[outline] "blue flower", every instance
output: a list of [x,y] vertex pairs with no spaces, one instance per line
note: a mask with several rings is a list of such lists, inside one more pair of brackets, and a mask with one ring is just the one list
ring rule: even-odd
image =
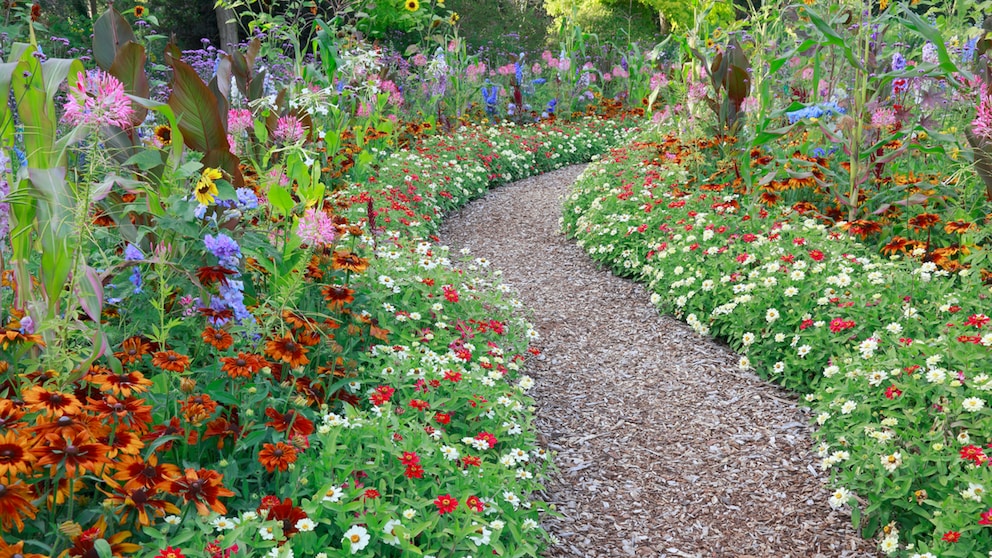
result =
[[811,118],[820,118],[824,116],[845,114],[845,110],[834,102],[825,102],[807,106],[795,111],[785,112],[790,124],[793,124],[801,120]]
[[205,235],[204,239],[204,243],[208,251],[218,258],[220,264],[224,266],[233,268],[237,267],[241,256],[240,247],[233,239],[222,233],[220,233],[215,237],[209,234]]
[[238,205],[245,210],[250,210],[258,207],[259,201],[257,196],[254,191],[248,188],[239,188],[236,190]]
[[544,78],[535,78],[530,82],[534,85],[541,85],[547,82],[548,81]]
[[907,65],[907,61],[901,53],[895,52],[892,56],[891,65],[893,71],[901,71],[905,69]]

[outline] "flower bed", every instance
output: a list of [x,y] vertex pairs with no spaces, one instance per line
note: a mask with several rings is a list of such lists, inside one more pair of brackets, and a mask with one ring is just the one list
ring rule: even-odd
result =
[[[104,325],[112,352],[83,370],[21,374],[39,337],[30,333],[25,316],[5,324],[0,366],[9,371],[0,387],[0,450],[4,489],[0,491],[0,518],[5,532],[3,552],[85,555],[97,552],[167,556],[405,555],[450,556],[481,552],[509,556],[536,555],[548,540],[538,523],[547,506],[532,497],[549,465],[545,452],[536,446],[527,391],[534,381],[519,372],[535,333],[520,314],[519,304],[483,259],[460,259],[425,240],[443,214],[495,184],[585,160],[622,140],[623,124],[589,119],[531,127],[467,128],[386,158],[373,181],[331,194],[334,214],[311,210],[290,219],[295,200],[279,196],[273,187],[221,192],[209,177],[199,179],[205,193],[232,199],[195,216],[196,199],[170,194],[158,222],[171,236],[156,239],[147,253],[134,244],[101,254],[109,270]],[[108,229],[99,228],[94,238],[115,244]],[[302,180],[285,194],[304,197]]]
[[650,283],[653,303],[683,319],[699,333],[720,336],[741,354],[740,367],[804,393],[819,426],[816,436],[822,469],[829,470],[836,490],[830,504],[838,509],[850,505],[855,523],[887,553],[914,556],[985,556],[992,548],[992,509],[984,491],[992,480],[985,451],[992,425],[987,392],[992,386],[988,370],[992,341],[987,311],[990,292],[975,272],[947,273],[931,263],[898,258],[883,260],[841,232],[787,208],[770,213],[754,200],[735,192],[731,184],[695,187],[678,138],[670,136],[661,143],[646,141],[615,150],[585,171],[566,202],[562,226],[594,258],[618,273]]

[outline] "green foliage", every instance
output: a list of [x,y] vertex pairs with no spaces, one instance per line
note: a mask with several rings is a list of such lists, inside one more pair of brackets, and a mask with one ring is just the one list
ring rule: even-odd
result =
[[554,18],[556,28],[560,29],[563,23],[580,26],[583,31],[597,35],[603,41],[618,44],[625,44],[629,42],[637,42],[653,44],[661,39],[659,21],[655,11],[639,1],[623,0],[545,0],[545,9]]
[[[694,22],[695,14],[703,9],[703,2],[692,0],[688,2],[681,0],[640,0],[638,1],[652,8],[664,18],[674,32],[683,32],[687,29],[691,28]],[[729,0],[721,0],[713,3],[713,8],[707,16],[707,23],[714,25],[726,25],[734,21],[735,13],[733,2]]]
[[489,2],[479,2],[475,0],[448,0],[445,5],[458,15],[460,32],[464,34],[469,53],[485,48],[493,53],[514,53],[539,51],[547,46],[548,38],[548,28],[553,21],[541,2],[521,2],[513,0],[493,0]]

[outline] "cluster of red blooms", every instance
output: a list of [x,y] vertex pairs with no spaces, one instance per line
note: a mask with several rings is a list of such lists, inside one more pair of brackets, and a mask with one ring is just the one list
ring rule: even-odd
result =
[[424,470],[420,463],[420,457],[414,452],[404,452],[399,459],[404,466],[405,467],[404,476],[411,479],[418,478],[422,478],[424,474]]

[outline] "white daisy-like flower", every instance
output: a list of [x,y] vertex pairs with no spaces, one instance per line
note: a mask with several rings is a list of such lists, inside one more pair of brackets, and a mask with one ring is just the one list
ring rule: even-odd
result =
[[301,532],[309,532],[314,530],[316,526],[315,522],[308,517],[299,519],[295,524],[296,529]]
[[985,402],[983,399],[976,397],[970,397],[962,400],[962,406],[965,411],[972,412],[977,412],[985,407]]
[[844,487],[839,487],[831,496],[828,501],[829,505],[834,509],[839,509],[846,505],[851,497],[851,493]]
[[397,536],[395,531],[396,527],[401,526],[402,522],[397,519],[390,519],[383,525],[383,541],[394,546],[400,543],[399,537]]
[[774,308],[769,308],[766,312],[765,318],[768,323],[773,323],[780,318],[780,314],[778,310]]
[[235,522],[228,518],[223,516],[218,516],[220,517],[215,518],[211,523],[215,529],[219,531],[226,530],[230,530],[235,528],[236,526]]
[[364,549],[369,543],[370,537],[366,528],[359,525],[354,525],[343,534],[342,542],[350,543],[350,549],[352,554],[355,554]]
[[343,489],[339,486],[335,485],[328,489],[325,493],[323,497],[323,501],[335,503],[340,501],[344,493]]
[[900,452],[895,452],[888,455],[884,455],[880,457],[880,461],[883,467],[890,473],[895,471],[902,463],[902,457]]

